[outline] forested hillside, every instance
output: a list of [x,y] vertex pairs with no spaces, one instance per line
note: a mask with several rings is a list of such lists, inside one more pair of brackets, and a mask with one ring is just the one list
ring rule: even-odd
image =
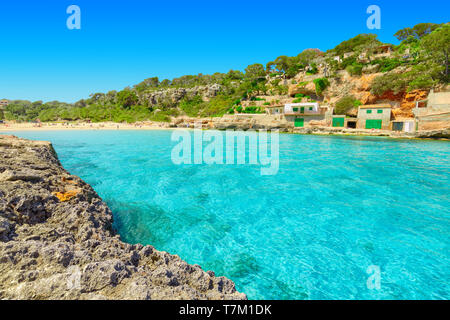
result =
[[[280,56],[264,65],[257,63],[248,66],[244,71],[231,70],[227,73],[217,73],[210,75],[188,75],[170,80],[161,80],[156,77],[148,78],[140,83],[117,92],[93,93],[90,97],[71,104],[56,101],[44,103],[40,101],[11,101],[0,116],[7,120],[28,121],[32,120],[55,121],[89,120],[95,122],[103,121],[132,122],[145,120],[162,121],[169,121],[171,117],[183,115],[194,117],[221,116],[226,113],[244,112],[251,113],[263,112],[263,108],[244,105],[244,101],[257,101],[259,96],[288,96],[290,86],[302,87],[307,84],[295,82],[299,74],[306,76],[321,75],[314,78],[312,82],[315,88],[315,96],[309,98],[322,101],[331,82],[339,83],[343,70],[353,77],[371,74],[376,75],[371,83],[370,91],[373,95],[381,96],[389,92],[396,94],[417,89],[427,89],[449,84],[450,24],[421,23],[413,27],[400,30],[394,35],[402,42],[396,46],[381,43],[374,34],[361,34],[325,52],[315,49],[308,49],[293,57]],[[303,94],[297,94],[295,98],[303,98]],[[383,55],[384,50],[389,50],[389,54]],[[358,103],[353,100],[346,104]],[[335,104],[333,99],[327,99]]]

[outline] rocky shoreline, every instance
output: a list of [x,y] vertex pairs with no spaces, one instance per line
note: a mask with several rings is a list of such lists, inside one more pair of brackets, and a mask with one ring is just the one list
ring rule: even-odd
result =
[[321,127],[314,127],[310,128],[306,128],[296,129],[292,133],[305,134],[330,135],[343,135],[366,136],[378,136],[394,138],[411,139],[450,139],[450,128],[446,129],[436,130],[423,131],[419,131],[411,133],[381,130],[373,130],[375,131],[356,129],[339,128]]
[[[397,138],[424,139],[450,139],[450,127],[441,129],[421,131],[416,131],[411,133],[386,130],[377,130],[357,129],[333,127],[317,125],[318,126],[310,126],[299,128],[294,127],[293,124],[286,121],[274,120],[263,116],[259,117],[252,116],[230,117],[226,116],[209,121],[206,119],[201,120],[202,126],[205,129],[228,130],[237,130],[241,131],[254,130],[278,130],[281,132],[299,134],[332,135],[378,136]],[[179,128],[188,127],[193,128],[196,122],[201,121],[195,119],[189,118],[170,126]]]
[[415,131],[410,133],[397,131],[357,129],[333,127],[317,125],[298,128],[294,127],[293,124],[286,121],[276,120],[259,115],[226,116],[218,118],[201,118],[181,117],[173,119],[172,122],[151,122],[147,121],[132,123],[132,124],[108,122],[92,123],[42,123],[40,127],[30,124],[9,124],[5,126],[0,125],[0,132],[12,132],[24,130],[42,131],[49,130],[143,130],[200,128],[204,129],[221,130],[235,130],[239,131],[256,130],[278,130],[284,133],[323,135],[344,135],[367,136],[379,136],[395,138],[416,139],[450,139],[450,127],[440,129]]
[[112,212],[93,189],[78,177],[71,175],[62,167],[50,142],[24,140],[11,136],[0,135],[0,299],[246,299],[246,295],[236,291],[234,283],[225,277],[216,277],[212,271],[203,271],[200,266],[188,264],[175,255],[155,250],[152,246],[133,245],[122,242],[112,227]]

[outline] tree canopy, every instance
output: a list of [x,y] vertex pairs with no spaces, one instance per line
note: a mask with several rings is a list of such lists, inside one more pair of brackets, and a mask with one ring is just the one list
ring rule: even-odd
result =
[[254,81],[265,78],[265,70],[263,65],[258,63],[250,65],[245,69],[245,79],[252,81]]
[[378,36],[375,34],[360,34],[348,40],[344,41],[338,45],[333,49],[331,50],[337,55],[343,55],[344,53],[357,51],[358,50],[371,45],[372,44],[380,44],[382,43],[378,40]]
[[442,66],[443,70],[442,72],[444,77],[445,82],[449,80],[449,66],[450,44],[450,26],[448,24],[436,29],[432,32],[423,38],[422,43],[423,47],[432,58],[438,65]]
[[[210,74],[185,75],[169,80],[150,77],[135,85],[117,92],[113,90],[106,93],[95,93],[72,104],[55,101],[51,102],[14,100],[5,107],[2,116],[8,120],[28,121],[38,119],[42,121],[75,120],[130,122],[144,120],[169,121],[171,116],[183,115],[194,116],[220,116],[227,112],[261,112],[256,108],[243,109],[242,100],[256,101],[258,95],[283,95],[288,93],[287,83],[295,84],[298,79],[292,79],[301,72],[308,75],[323,73],[312,80],[316,88],[316,94],[320,96],[330,83],[329,78],[335,76],[339,70],[345,70],[352,76],[360,75],[369,68],[381,73],[372,84],[372,93],[379,95],[387,91],[399,92],[416,89],[427,89],[436,85],[449,82],[450,26],[446,24],[422,23],[410,28],[405,28],[394,34],[403,42],[394,48],[393,57],[377,57],[381,43],[375,34],[361,34],[343,42],[325,53],[317,49],[307,49],[294,56],[282,55],[264,65],[259,63],[250,64],[244,71],[232,70],[225,73],[219,72]],[[166,96],[161,90],[209,86],[213,84],[221,88],[212,95],[204,96],[201,90],[172,90],[177,94]],[[336,111],[342,114],[357,104],[354,97],[348,96],[337,104]],[[355,53],[338,62],[333,58],[337,55],[341,56],[349,52]],[[359,52],[366,52],[365,59],[359,59]],[[182,95],[175,98],[180,91]]]
[[409,38],[409,37],[413,37],[417,39],[420,39],[431,33],[442,25],[438,24],[432,23],[419,23],[412,28],[408,27],[400,30],[395,33],[394,35],[398,40],[403,41]]

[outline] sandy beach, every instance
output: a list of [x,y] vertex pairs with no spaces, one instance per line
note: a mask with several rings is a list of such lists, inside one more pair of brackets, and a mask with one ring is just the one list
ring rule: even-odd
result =
[[0,124],[0,131],[4,132],[15,131],[36,131],[59,130],[160,130],[169,129],[169,123],[159,122],[146,122],[129,124],[125,123],[104,122],[98,123],[68,123],[39,123],[41,124],[33,123],[6,123]]

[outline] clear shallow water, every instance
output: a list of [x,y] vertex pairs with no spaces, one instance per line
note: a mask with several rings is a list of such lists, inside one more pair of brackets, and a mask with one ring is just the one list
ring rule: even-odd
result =
[[[52,141],[62,163],[72,173],[78,175],[93,186],[114,212],[115,224],[124,240],[131,243],[151,244],[157,248],[178,255],[188,262],[200,264],[204,270],[213,270],[234,280],[238,290],[246,293],[250,299],[450,299],[450,142],[391,140],[380,138],[303,136],[299,135],[280,135],[280,169],[276,176],[260,176],[260,166],[242,165],[173,165],[170,159],[171,149],[176,143],[170,141],[171,131],[63,131],[58,132],[15,132],[20,137]],[[381,290],[368,290],[366,283],[369,276],[366,271],[371,264],[381,267]]]

